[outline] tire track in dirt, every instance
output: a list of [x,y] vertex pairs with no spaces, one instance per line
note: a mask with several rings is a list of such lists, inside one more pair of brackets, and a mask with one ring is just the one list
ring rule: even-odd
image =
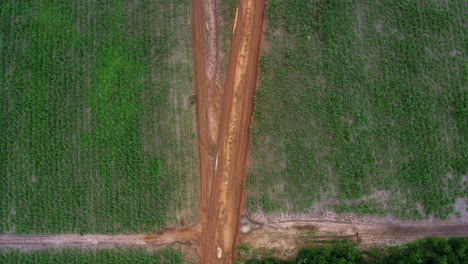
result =
[[[192,49],[193,65],[194,85],[196,96],[196,107],[197,129],[199,146],[200,176],[200,200],[199,217],[197,225],[192,229],[197,242],[197,249],[201,258],[203,255],[202,249],[205,248],[208,236],[209,224],[209,211],[214,173],[217,144],[219,132],[219,119],[214,120],[215,116],[214,112],[220,113],[221,98],[219,95],[222,91],[215,93],[222,86],[218,86],[216,72],[218,63],[212,61],[218,59],[219,52],[214,51],[211,49],[219,49],[217,38],[219,31],[219,26],[207,23],[218,23],[218,21],[214,16],[218,13],[212,8],[217,8],[216,0],[191,0],[191,7],[192,35]],[[214,95],[217,95],[218,102],[216,102]]]
[[147,244],[144,239],[146,235],[142,234],[130,235],[91,235],[69,234],[65,234],[63,235],[24,235],[20,236],[10,235],[4,235],[0,236],[0,248],[9,246],[18,245],[67,245],[71,246],[74,245],[78,246],[81,245],[110,245],[114,246],[135,245],[143,245]]
[[[317,245],[321,245],[321,242],[339,239],[346,239],[357,242],[362,249],[373,246],[383,246],[396,245],[413,241],[417,239],[429,237],[468,237],[468,224],[446,223],[421,225],[416,223],[394,225],[373,223],[369,224],[329,221],[314,221],[302,220],[298,221],[268,222],[264,224],[258,229],[247,234],[239,234],[238,243],[249,243],[255,248],[274,248],[282,250],[288,250],[293,255],[298,247]],[[86,235],[74,234],[52,235],[0,235],[0,248],[16,248],[22,250],[40,250],[50,248],[68,248],[72,247],[85,248],[114,248],[137,247],[152,248],[177,243],[195,247],[201,256],[202,252],[197,234],[191,229],[178,229],[160,233],[150,234],[106,235],[94,234]]]
[[451,223],[435,224],[408,224],[394,225],[373,223],[369,224],[329,221],[316,221],[302,220],[298,221],[272,222],[264,224],[260,229],[252,231],[249,235],[241,235],[238,244],[245,243],[255,248],[261,249],[262,248],[275,249],[275,257],[282,258],[290,258],[295,256],[298,248],[328,245],[334,241],[341,240],[348,240],[358,243],[358,248],[365,249],[372,247],[383,247],[398,245],[411,242],[418,239],[430,237],[468,237],[468,224]]

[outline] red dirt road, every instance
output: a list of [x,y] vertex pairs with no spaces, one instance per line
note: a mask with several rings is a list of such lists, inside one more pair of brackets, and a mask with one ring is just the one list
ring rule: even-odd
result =
[[220,116],[221,108],[220,109],[221,101],[222,88],[220,84],[220,76],[219,37],[219,29],[218,25],[216,0],[191,0],[191,7],[192,37],[192,49],[193,65],[194,85],[196,96],[196,107],[197,129],[199,147],[200,177],[200,205],[198,223],[193,229],[193,234],[199,245],[199,253],[204,248],[207,240],[209,225],[208,217],[213,184],[215,160],[218,141]]
[[224,88],[224,94],[218,145],[215,161],[213,184],[208,217],[209,225],[208,229],[201,231],[207,233],[207,240],[203,247],[203,251],[201,259],[202,263],[231,263],[237,234],[238,232],[242,198],[242,187],[246,172],[246,165],[249,146],[249,129],[253,107],[253,97],[256,85],[257,65],[262,31],[264,4],[264,0],[239,0],[234,32],[231,44],[231,51],[227,75]]
[[[199,234],[199,241],[201,248],[201,263],[231,263],[239,224],[239,220],[242,197],[242,185],[246,172],[246,162],[248,153],[250,120],[253,108],[253,97],[256,81],[256,71],[262,31],[264,0],[239,0],[235,24],[235,29],[231,43],[231,52],[226,80],[223,91],[222,108],[218,106],[220,102],[218,81],[219,57],[218,44],[217,36],[220,32],[212,31],[220,28],[213,17],[218,12],[211,9],[216,6],[215,1],[192,0],[192,37],[195,86],[197,101],[197,120],[198,128],[201,183],[201,204],[199,222],[194,231]],[[214,112],[218,109],[221,115],[219,119]]]

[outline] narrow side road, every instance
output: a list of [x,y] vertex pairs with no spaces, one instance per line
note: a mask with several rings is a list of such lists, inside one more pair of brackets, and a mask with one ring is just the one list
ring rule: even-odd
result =
[[255,248],[275,248],[279,251],[285,251],[294,254],[299,247],[318,245],[324,244],[328,241],[345,239],[357,242],[360,248],[367,248],[375,246],[381,246],[398,245],[404,243],[408,243],[417,239],[429,237],[468,237],[468,224],[451,223],[435,224],[404,224],[400,225],[378,224],[373,223],[369,224],[342,222],[320,221],[294,221],[274,222],[266,223],[260,228],[241,238],[239,242],[251,244]]
[[218,20],[214,18],[216,11],[210,9],[216,8],[215,0],[191,0],[192,43],[193,72],[194,80],[194,87],[196,98],[196,111],[200,175],[200,203],[198,223],[193,229],[199,243],[199,250],[203,247],[206,240],[206,231],[209,227],[208,219],[209,203],[211,197],[214,174],[214,163],[217,140],[219,132],[219,119],[217,123],[213,119],[217,110],[214,103],[213,95],[218,88],[217,81],[218,79],[216,69],[218,52],[209,50],[220,48],[216,45],[218,25],[209,25],[209,23],[217,23]]
[[[258,229],[248,234],[240,235],[239,239],[241,243],[248,243],[257,248],[273,248],[286,249],[294,253],[298,246],[318,244],[322,241],[341,239],[346,239],[358,242],[360,247],[381,246],[395,245],[410,242],[419,238],[432,237],[468,237],[468,224],[453,223],[423,224],[416,223],[395,225],[370,223],[366,224],[344,222],[303,220],[299,221],[267,222]],[[158,234],[129,234],[107,235],[93,234],[87,235],[73,234],[51,235],[0,235],[0,248],[17,248],[21,250],[40,250],[50,248],[66,248],[70,247],[89,248],[141,247],[152,248],[175,243],[179,243],[195,247],[201,255],[202,252],[199,239],[199,234],[192,229],[178,229]]]
[[104,244],[117,246],[118,245],[143,245],[147,244],[145,241],[145,234],[127,235],[91,235],[69,234],[65,234],[63,235],[24,235],[20,236],[12,235],[0,235],[0,248],[9,245],[35,245],[33,244],[42,245],[89,245]]

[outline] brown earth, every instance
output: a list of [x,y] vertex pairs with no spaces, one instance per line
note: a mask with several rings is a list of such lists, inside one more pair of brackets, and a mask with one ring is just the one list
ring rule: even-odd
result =
[[63,235],[25,235],[21,236],[5,235],[0,236],[0,248],[5,247],[11,247],[17,245],[31,245],[29,246],[38,245],[45,245],[49,246],[58,245],[80,246],[83,245],[99,245],[104,246],[108,245],[112,246],[139,245],[145,245],[145,234],[119,235],[91,235],[69,234],[65,234]]
[[266,248],[275,250],[275,257],[284,258],[294,257],[297,248],[304,247],[325,245],[334,240],[340,240],[344,239],[358,242],[359,247],[364,249],[375,246],[388,246],[397,245],[410,242],[420,238],[433,237],[468,237],[468,224],[447,223],[419,224],[408,224],[394,225],[374,223],[361,223],[317,221],[305,221],[294,221],[272,222],[264,224],[260,229],[253,231],[247,235],[240,235],[238,244],[248,244],[254,248]]
[[309,221],[265,222],[258,229],[244,235],[238,232],[242,206],[242,187],[246,173],[249,145],[249,128],[253,106],[253,97],[256,84],[257,63],[261,40],[263,18],[264,0],[239,0],[235,19],[227,77],[224,86],[221,83],[221,68],[219,46],[219,23],[217,5],[217,0],[191,0],[192,34],[194,73],[194,83],[196,95],[196,112],[200,167],[200,203],[198,224],[190,228],[167,230],[163,233],[127,235],[82,235],[22,236],[0,235],[0,248],[4,248],[32,246],[36,249],[59,246],[68,247],[93,247],[158,246],[166,244],[179,243],[195,247],[199,253],[201,263],[232,263],[236,245],[240,243],[248,243],[255,247],[277,248],[281,257],[290,256],[297,246],[318,245],[321,241],[337,239],[348,239],[360,242],[360,246],[398,244],[429,236],[468,236],[468,225],[444,223],[436,224],[369,224],[333,221]]
[[227,75],[224,88],[224,96],[219,135],[218,147],[215,158],[214,177],[208,217],[209,223],[209,228],[201,231],[207,234],[206,243],[203,243],[201,263],[231,263],[236,240],[236,236],[238,232],[242,198],[242,187],[246,171],[246,165],[249,146],[249,128],[253,107],[253,97],[256,85],[257,65],[262,29],[264,4],[264,0],[239,0],[234,32],[231,44],[231,51]]
[[198,233],[207,228],[208,220],[209,203],[211,195],[211,189],[214,176],[214,165],[218,140],[221,106],[221,100],[222,88],[219,83],[221,71],[220,67],[219,46],[219,29],[218,25],[209,25],[209,23],[220,23],[217,19],[216,0],[191,0],[191,7],[192,31],[192,49],[193,63],[194,85],[196,96],[196,107],[197,129],[199,149],[200,171],[200,206],[198,223],[195,228]]

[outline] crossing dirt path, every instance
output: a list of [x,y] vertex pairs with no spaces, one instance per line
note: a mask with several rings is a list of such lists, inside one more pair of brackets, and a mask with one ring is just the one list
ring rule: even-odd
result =
[[231,49],[226,80],[225,82],[218,144],[216,154],[214,168],[214,177],[208,216],[209,225],[207,230],[202,230],[207,235],[202,252],[201,263],[230,263],[232,259],[236,238],[238,232],[242,198],[242,187],[246,171],[246,165],[249,147],[249,129],[253,106],[253,97],[256,85],[257,67],[263,20],[264,0],[239,0],[238,5],[234,33],[231,42]]
[[446,237],[453,236],[468,236],[468,224],[445,223],[426,225],[408,225],[363,224],[346,222],[300,221],[278,222],[266,222],[257,229],[248,234],[239,234],[239,222],[242,212],[242,187],[246,173],[249,145],[249,127],[252,113],[263,20],[264,0],[239,0],[235,19],[227,75],[223,85],[221,78],[221,65],[219,43],[219,25],[217,0],[191,0],[192,44],[194,71],[194,86],[196,94],[196,110],[200,168],[200,203],[198,224],[185,229],[168,230],[164,233],[125,235],[77,235],[73,234],[42,236],[22,236],[0,235],[0,248],[30,246],[38,249],[52,247],[103,247],[148,246],[169,244],[177,242],[196,247],[199,254],[201,263],[232,263],[236,243],[251,243],[255,247],[265,247],[290,248],[291,252],[298,246],[311,242],[316,243],[325,240],[343,238],[358,241],[363,245],[386,245],[407,242],[423,237],[434,236]]

